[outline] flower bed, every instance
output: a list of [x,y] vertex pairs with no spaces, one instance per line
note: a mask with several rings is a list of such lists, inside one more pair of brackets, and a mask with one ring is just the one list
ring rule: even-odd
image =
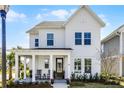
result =
[[96,82],[84,82],[74,81],[76,82],[71,82],[69,88],[124,88],[124,87],[119,85],[115,85],[107,84],[107,85],[102,83]]
[[41,83],[37,82],[33,83],[32,82],[28,83],[23,82],[21,85],[19,82],[15,82],[14,84],[14,82],[10,80],[9,82],[8,80],[7,87],[10,88],[52,88],[51,84],[48,82],[39,82]]

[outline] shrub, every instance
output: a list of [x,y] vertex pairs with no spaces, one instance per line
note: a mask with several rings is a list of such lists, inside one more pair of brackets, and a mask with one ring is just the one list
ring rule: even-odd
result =
[[119,85],[119,81],[118,80],[114,80],[110,79],[106,81],[103,83],[106,85]]
[[72,82],[71,81],[70,86],[84,86],[86,85],[82,82]]
[[69,84],[70,84],[70,80],[68,79],[66,79],[66,83]]
[[83,79],[85,81],[89,80],[88,79],[87,73],[86,75],[84,72]]
[[24,72],[21,72],[21,79],[25,78],[24,77]]
[[14,84],[13,86],[9,85],[7,85],[7,87],[12,88],[52,88],[51,84],[48,82],[40,82],[39,84],[37,83],[28,83],[24,82],[23,84]]
[[75,73],[72,73],[71,76],[71,81],[72,81],[76,80]]
[[54,83],[54,79],[51,79],[51,84],[53,84]]
[[7,86],[14,87],[15,83],[14,85],[13,79],[10,79],[9,81],[8,79]]
[[99,77],[97,72],[94,76],[94,80],[97,81],[99,81]]
[[93,77],[92,74],[90,74],[89,79],[89,81],[93,81]]

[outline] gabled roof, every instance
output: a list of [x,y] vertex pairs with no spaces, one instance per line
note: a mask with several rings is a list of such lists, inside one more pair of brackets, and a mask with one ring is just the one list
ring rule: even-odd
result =
[[84,5],[80,6],[80,7],[77,11],[76,10],[74,14],[72,14],[72,16],[68,19],[64,25],[66,25],[78,12],[78,10],[79,12],[81,8],[85,8],[96,20],[96,22],[97,20],[99,24],[103,27],[105,26],[105,23],[100,19],[102,18],[100,18],[92,11],[88,5]]
[[119,27],[107,36],[100,42],[103,43],[104,43],[116,36],[120,34],[120,29],[124,27],[124,25],[122,25]]
[[29,33],[40,28],[64,28],[67,23],[76,15],[79,10],[80,12],[80,9],[85,8],[96,20],[103,28],[105,25],[105,24],[94,12],[90,9],[88,5],[84,5],[80,6],[80,7],[76,12],[75,10],[75,14],[74,12],[71,17],[69,17],[67,21],[45,21],[40,23],[29,30],[26,32]]
[[63,28],[64,26],[62,25],[66,22],[64,21],[44,21],[36,25],[31,29],[27,31],[27,33],[32,32],[34,30],[42,28]]

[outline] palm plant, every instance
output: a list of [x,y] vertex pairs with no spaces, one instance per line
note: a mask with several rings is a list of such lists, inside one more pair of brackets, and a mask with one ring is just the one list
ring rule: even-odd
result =
[[12,68],[15,64],[15,56],[14,49],[12,49],[10,53],[10,54],[7,55],[7,59],[9,63],[8,62],[9,66],[9,80],[12,79]]
[[[9,80],[12,79],[12,68],[15,64],[15,52],[14,51],[16,48],[12,48],[11,51],[7,56],[7,58],[9,66]],[[23,47],[17,46],[17,49],[23,49],[21,48]]]

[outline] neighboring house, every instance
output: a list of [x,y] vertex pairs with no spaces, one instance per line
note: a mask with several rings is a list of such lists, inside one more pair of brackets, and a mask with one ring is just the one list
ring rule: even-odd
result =
[[[95,75],[97,73],[99,74],[101,70],[100,53],[99,54],[100,48],[100,34],[101,28],[105,25],[103,21],[88,7],[90,6],[80,6],[80,8],[66,21],[45,21],[40,23],[28,31],[27,32],[29,35],[29,42],[30,48],[28,49],[24,49],[16,50],[15,53],[15,63],[16,75],[15,80],[19,80],[19,59],[23,60],[24,66],[24,79],[26,79],[26,63],[32,73],[32,80],[33,82],[39,78],[44,77],[49,77],[49,79],[70,79],[71,77],[71,73],[76,73],[80,75],[83,75],[84,73],[89,74]],[[23,58],[19,58],[22,57],[23,55]]]
[[123,25],[118,28],[105,38],[103,39],[101,43],[102,43],[102,53],[105,57],[105,58],[107,57],[111,57],[111,60],[114,59],[112,62],[115,64],[113,65],[111,73],[116,74],[118,76],[124,76],[124,55],[123,57],[124,53],[124,25]]

